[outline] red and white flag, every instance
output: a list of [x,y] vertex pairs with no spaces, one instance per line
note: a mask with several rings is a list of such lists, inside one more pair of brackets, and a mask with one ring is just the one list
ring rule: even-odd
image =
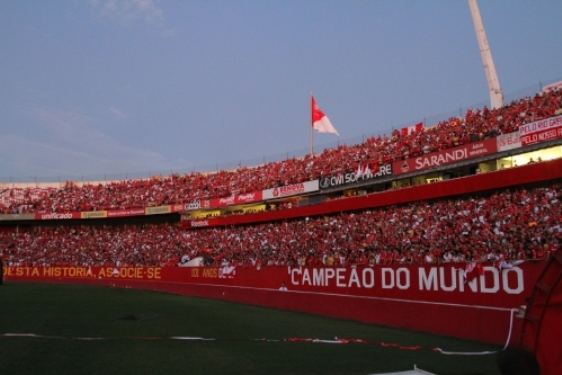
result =
[[423,131],[424,130],[423,123],[424,122],[421,122],[417,124],[412,126],[402,128],[401,130],[401,134],[402,136],[406,136],[413,133],[419,133]]
[[359,164],[358,167],[358,169],[355,174],[356,179],[359,179],[362,175],[364,173],[361,167],[361,164]]
[[466,283],[471,281],[478,276],[483,275],[484,271],[483,272],[483,267],[481,262],[470,262],[466,264],[464,271],[465,284]]
[[312,119],[312,127],[320,133],[330,133],[335,134],[339,137],[339,134],[333,126],[328,118],[319,108],[316,103],[314,98],[311,95]]

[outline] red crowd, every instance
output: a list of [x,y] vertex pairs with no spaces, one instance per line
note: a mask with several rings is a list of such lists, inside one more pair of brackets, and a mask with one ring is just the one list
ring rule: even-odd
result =
[[80,226],[34,227],[26,231],[14,232],[0,232],[0,256],[8,266],[172,266],[197,257],[203,257],[206,265],[228,266],[296,266],[300,265],[351,266],[369,266],[392,263],[431,263],[481,261],[497,262],[546,258],[562,246],[562,184],[553,184],[546,187],[527,189],[506,190],[487,196],[459,199],[445,199],[432,202],[416,202],[405,205],[279,222],[253,225],[186,230],[174,224],[111,226]]
[[13,188],[0,191],[0,214],[67,212],[125,209],[189,203],[194,199],[211,199],[252,192],[329,176],[340,171],[355,171],[361,166],[368,166],[375,172],[380,164],[441,150],[515,131],[521,125],[562,113],[562,90],[558,89],[513,102],[499,109],[491,110],[487,108],[468,111],[464,117],[454,117],[419,132],[404,134],[396,129],[390,136],[371,137],[362,143],[350,146],[344,145],[326,150],[314,156],[269,163],[254,167],[241,167],[235,170],[225,170],[207,174],[194,173],[183,175],[173,175],[165,178],[157,177],[146,180],[128,180],[103,184],[85,184],[78,186],[70,182],[61,188]]

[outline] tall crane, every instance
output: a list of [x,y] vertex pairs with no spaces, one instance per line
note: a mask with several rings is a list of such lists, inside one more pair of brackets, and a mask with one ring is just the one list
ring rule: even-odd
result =
[[472,16],[476,34],[487,80],[490,92],[491,106],[492,109],[503,107],[504,103],[503,95],[493,61],[490,49],[483,25],[478,6],[477,0],[468,0]]

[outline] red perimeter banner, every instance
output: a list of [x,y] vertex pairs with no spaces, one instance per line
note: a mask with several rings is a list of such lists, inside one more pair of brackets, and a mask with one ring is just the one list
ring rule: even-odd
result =
[[371,324],[378,324],[504,345],[508,336],[512,339],[508,343],[518,343],[521,321],[512,317],[519,306],[526,304],[525,298],[530,295],[538,277],[546,262],[524,262],[518,266],[501,270],[491,264],[484,265],[481,275],[466,283],[464,279],[465,264],[434,265],[430,266],[396,265],[351,268],[311,267],[293,268],[270,266],[259,269],[254,267],[192,268],[168,267],[91,267],[4,267],[5,280],[59,283],[75,283],[150,290],[217,299],[355,320]]
[[263,196],[262,191],[252,192],[252,193],[237,195],[233,195],[229,197],[212,199],[210,201],[209,208],[216,208],[234,205],[245,204],[254,202],[258,202],[263,200]]
[[72,212],[70,213],[35,213],[35,220],[60,220],[77,219],[81,219],[82,217],[82,213],[80,212]]
[[465,264],[429,265],[425,266],[411,265],[395,265],[351,268],[323,267],[303,267],[295,268],[267,266],[260,269],[253,267],[63,267],[4,267],[5,280],[53,281],[57,280],[70,282],[81,279],[130,280],[225,286],[240,288],[278,290],[283,283],[289,290],[308,293],[404,300],[450,304],[475,305],[502,308],[515,308],[526,303],[525,299],[531,292],[540,272],[544,266],[544,261],[529,261],[514,267],[501,270],[490,263],[483,266],[483,274],[466,283],[464,275]]
[[215,218],[208,218],[204,219],[198,219],[188,220],[182,221],[182,227],[187,228],[209,227],[221,225],[222,220]]
[[263,201],[263,196],[262,191],[259,191],[250,193],[230,196],[225,198],[219,198],[204,200],[194,200],[190,203],[184,204],[171,205],[171,212],[184,212],[202,209],[210,209],[223,207],[227,206],[244,204]]
[[477,142],[442,151],[428,154],[414,158],[410,158],[403,161],[397,161],[393,163],[393,175],[427,169],[441,165],[458,162],[464,160],[475,158],[496,153],[498,152],[497,141],[495,138]]
[[557,128],[552,128],[544,130],[521,136],[521,145],[524,146],[545,142],[555,139],[562,138],[562,126]]
[[144,216],[145,214],[145,209],[143,208],[138,208],[136,209],[125,209],[119,210],[107,211],[107,216],[108,218],[113,217],[117,217],[138,216]]
[[110,218],[122,217],[135,216],[144,216],[146,212],[144,208],[137,208],[135,209],[109,210],[95,211],[74,212],[66,213],[38,213],[34,214],[34,220],[60,220],[83,219]]

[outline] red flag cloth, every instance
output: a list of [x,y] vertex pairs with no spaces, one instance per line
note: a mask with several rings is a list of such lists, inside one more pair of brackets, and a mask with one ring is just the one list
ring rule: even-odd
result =
[[415,125],[407,127],[402,128],[401,130],[401,134],[402,136],[406,136],[413,133],[417,133],[415,134],[422,132],[424,129],[423,122],[420,122]]
[[328,118],[319,108],[316,103],[315,99],[311,96],[312,120],[312,127],[321,133],[330,133],[335,134],[339,136],[339,134],[333,126]]
[[371,165],[371,172],[373,175],[379,172],[379,164],[377,162],[373,162]]
[[472,281],[472,280],[478,276],[483,275],[483,267],[481,262],[469,262],[471,263],[467,263],[464,271],[465,283]]

